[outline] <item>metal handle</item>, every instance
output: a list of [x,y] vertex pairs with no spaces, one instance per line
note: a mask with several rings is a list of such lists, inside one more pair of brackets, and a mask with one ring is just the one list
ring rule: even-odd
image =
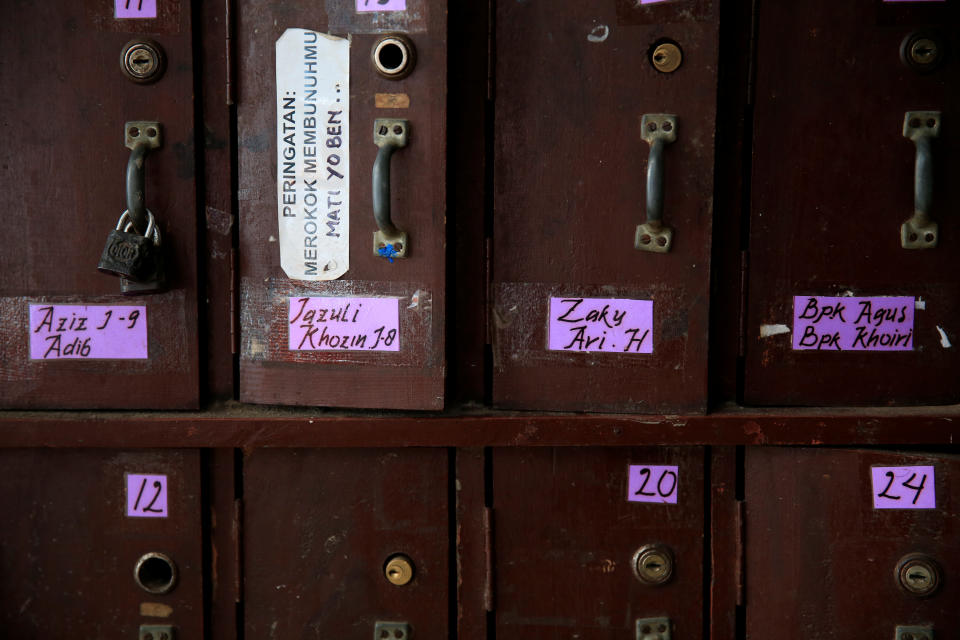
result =
[[675,141],[677,132],[677,116],[668,114],[644,114],[641,119],[642,139],[650,144],[650,150],[647,168],[646,191],[646,222],[636,227],[635,240],[635,249],[663,253],[669,252],[671,248],[673,230],[662,223],[664,200],[665,166],[664,153],[665,146]]
[[379,148],[372,172],[372,200],[374,215],[378,228],[374,235],[373,249],[374,255],[390,259],[406,257],[408,248],[407,233],[397,228],[391,220],[390,162],[394,151],[407,145],[409,131],[409,121],[402,119],[375,119],[373,141]]
[[938,240],[938,224],[931,219],[933,199],[933,170],[932,139],[939,136],[941,120],[941,111],[914,111],[905,113],[903,128],[903,136],[914,141],[916,149],[914,179],[914,215],[901,225],[901,246],[906,249],[924,249],[936,247]]
[[124,131],[125,146],[131,150],[126,169],[126,191],[127,211],[130,223],[137,233],[146,235],[148,226],[148,216],[145,200],[145,160],[149,151],[161,147],[161,130],[160,123],[147,121],[132,121],[126,123]]

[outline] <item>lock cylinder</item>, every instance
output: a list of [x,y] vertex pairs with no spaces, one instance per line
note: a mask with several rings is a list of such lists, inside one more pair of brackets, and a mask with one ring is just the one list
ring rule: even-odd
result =
[[379,38],[374,44],[371,54],[373,65],[378,74],[386,78],[396,80],[404,78],[412,72],[416,61],[416,54],[414,46],[411,40],[402,34],[391,34]]
[[134,578],[137,585],[146,592],[157,595],[166,594],[173,590],[177,583],[178,573],[176,565],[172,559],[165,554],[157,552],[149,552],[139,558],[134,569]]

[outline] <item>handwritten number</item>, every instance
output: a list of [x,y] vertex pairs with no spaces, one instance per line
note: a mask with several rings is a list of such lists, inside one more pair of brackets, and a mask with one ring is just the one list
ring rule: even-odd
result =
[[105,329],[110,320],[113,312],[112,310],[108,310],[105,314],[104,320],[102,325],[96,328],[97,330],[101,330]]
[[[162,513],[162,509],[154,509],[153,506],[156,502],[160,496],[162,489],[162,483],[159,481],[154,481],[153,485],[156,490],[156,492],[153,498],[149,504],[143,509],[143,512]],[[144,484],[146,481],[144,479]]]
[[656,494],[652,492],[645,492],[644,490],[650,478],[651,474],[650,470],[646,468],[642,468],[639,473],[644,477],[643,483],[635,494],[636,495],[654,496]]
[[142,497],[143,491],[146,485],[146,478],[144,478],[141,484],[135,504],[133,508],[134,512],[138,509],[141,497]]
[[893,471],[888,471],[884,474],[889,478],[887,485],[878,495],[878,497],[884,497],[890,499],[896,500],[900,500],[900,496],[894,496],[887,493],[887,492],[891,487],[893,483],[895,477]]
[[140,314],[139,310],[135,310],[131,311],[127,318],[130,322],[127,328],[132,329],[135,325]]
[[[657,490],[660,495],[665,498],[673,494],[677,485],[677,474],[666,469],[662,474],[657,485]],[[664,479],[669,475],[672,476],[672,482],[668,491],[664,491],[662,487]]]
[[904,487],[912,489],[916,492],[912,504],[916,504],[922,492],[927,478],[927,474],[923,474],[922,478],[918,487],[910,484],[916,477],[916,473],[913,473],[910,478],[906,481],[902,483]]

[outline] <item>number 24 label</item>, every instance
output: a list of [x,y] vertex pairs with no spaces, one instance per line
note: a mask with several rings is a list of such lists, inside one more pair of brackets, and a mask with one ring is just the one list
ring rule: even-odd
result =
[[166,518],[168,514],[168,480],[166,475],[126,474],[127,492],[127,505],[126,516],[133,517]]
[[627,500],[633,502],[660,503],[677,504],[678,486],[678,466],[652,465],[630,465],[628,471],[628,491]]
[[871,467],[874,509],[936,509],[935,482],[934,466],[908,466],[906,467]]

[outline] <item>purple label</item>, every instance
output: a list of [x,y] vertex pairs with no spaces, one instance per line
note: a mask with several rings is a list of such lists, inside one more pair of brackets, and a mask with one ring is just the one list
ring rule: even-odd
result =
[[859,351],[909,351],[913,349],[915,299],[911,297],[852,297],[794,296],[793,350]]
[[391,351],[400,351],[399,313],[399,298],[298,297],[289,297],[289,339],[288,346],[290,350],[314,350]]
[[35,360],[80,359],[146,359],[148,355],[147,324],[146,306],[68,305],[52,305],[30,304],[30,359]]
[[677,504],[678,486],[678,466],[648,465],[630,465],[628,471],[628,491],[627,500],[633,502]]
[[157,0],[115,0],[115,18],[157,18]]
[[550,297],[548,350],[562,351],[649,354],[653,352],[653,302],[648,300],[587,298],[569,297]]
[[905,467],[871,467],[874,509],[936,509],[935,482],[935,472],[933,466],[909,466]]
[[356,10],[360,12],[398,11],[406,11],[406,0],[356,0]]
[[168,514],[168,484],[166,475],[126,474],[127,504],[126,516],[133,517],[167,518]]

